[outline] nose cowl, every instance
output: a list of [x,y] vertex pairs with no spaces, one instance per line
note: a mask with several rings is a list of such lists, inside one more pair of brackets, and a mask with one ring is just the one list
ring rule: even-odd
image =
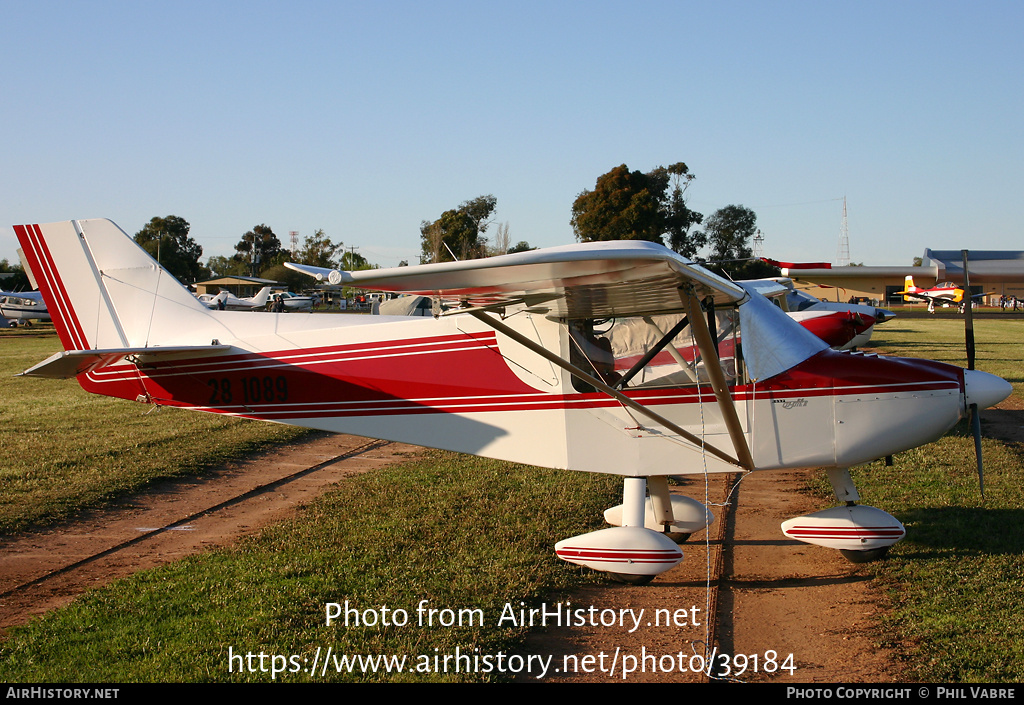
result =
[[980,409],[992,406],[1007,398],[1012,393],[1012,387],[1009,382],[998,376],[975,370],[965,370],[964,374],[965,384],[965,405],[977,404]]

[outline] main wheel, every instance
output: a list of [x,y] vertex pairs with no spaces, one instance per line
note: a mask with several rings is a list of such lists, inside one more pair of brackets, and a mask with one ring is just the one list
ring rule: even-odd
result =
[[872,562],[883,559],[888,553],[890,546],[863,551],[857,550],[848,550],[840,549],[840,553],[850,562],[856,564],[862,564]]
[[633,585],[645,585],[649,583],[654,579],[655,575],[640,575],[632,574],[608,573],[610,579],[616,582]]

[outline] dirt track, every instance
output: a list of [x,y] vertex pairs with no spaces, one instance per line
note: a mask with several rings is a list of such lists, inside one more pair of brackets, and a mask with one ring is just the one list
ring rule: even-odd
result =
[[[25,622],[31,617],[67,603],[86,590],[143,569],[168,563],[195,552],[222,545],[291,515],[296,509],[344,478],[407,458],[420,449],[404,444],[376,442],[354,436],[325,434],[317,438],[246,459],[200,480],[167,482],[141,495],[125,498],[107,510],[92,512],[73,523],[0,540],[0,629]],[[64,567],[126,543],[130,544],[39,584],[27,584]],[[310,466],[320,466],[283,484],[273,484]],[[354,457],[334,460],[337,456],[355,453]]]
[[[647,586],[611,585],[579,593],[573,600],[578,607],[644,610],[648,616],[658,609],[686,610],[688,617],[696,606],[701,621],[699,626],[643,627],[632,632],[620,628],[552,629],[532,635],[525,649],[531,653],[555,653],[558,662],[564,654],[606,654],[609,664],[617,652],[622,656],[649,656],[647,663],[658,672],[636,672],[625,678],[620,673],[601,672],[559,674],[550,680],[558,682],[705,682],[707,675],[679,671],[679,653],[688,666],[694,653],[704,655],[714,648],[716,667],[728,656],[739,655],[747,670],[725,680],[789,682],[885,682],[899,679],[887,653],[875,647],[870,636],[878,609],[876,595],[872,592],[870,566],[853,566],[834,551],[789,540],[782,535],[778,525],[787,518],[822,508],[819,503],[800,491],[808,471],[752,473],[743,479],[733,497],[737,510],[735,521],[710,526],[712,537],[697,534],[684,545],[685,561]],[[725,478],[714,478],[709,493],[714,503],[724,498],[729,484]],[[703,500],[703,479],[689,481],[683,493]],[[723,561],[725,580],[708,582],[718,560]],[[792,671],[775,668],[786,663],[793,667]],[[715,621],[706,618],[710,611],[718,613]],[[722,517],[722,508],[715,508],[716,517]]]

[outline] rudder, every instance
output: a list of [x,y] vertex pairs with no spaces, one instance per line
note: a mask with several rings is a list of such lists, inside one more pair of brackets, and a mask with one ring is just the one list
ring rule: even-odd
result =
[[104,218],[14,227],[35,276],[65,350],[80,350],[143,347],[173,344],[182,331],[193,331],[209,318],[207,309],[168,272],[135,243],[114,223]]

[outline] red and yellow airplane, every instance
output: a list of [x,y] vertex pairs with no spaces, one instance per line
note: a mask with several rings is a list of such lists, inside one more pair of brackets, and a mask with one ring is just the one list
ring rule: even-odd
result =
[[[895,293],[903,295],[905,301],[917,300],[928,302],[928,312],[934,312],[935,304],[947,305],[956,304],[962,311],[964,306],[965,290],[960,286],[952,282],[947,281],[937,283],[934,287],[927,289],[915,286],[913,276],[908,275],[905,279],[905,290]],[[992,292],[972,295],[971,300],[980,299]]]

